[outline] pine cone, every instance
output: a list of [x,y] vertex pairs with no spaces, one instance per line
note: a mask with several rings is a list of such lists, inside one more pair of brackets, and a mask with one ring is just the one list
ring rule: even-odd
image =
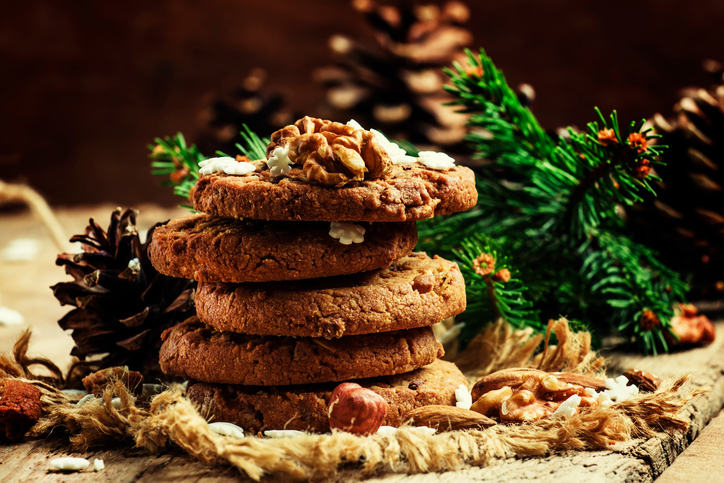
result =
[[668,121],[658,113],[654,119],[657,132],[663,136],[659,143],[670,146],[663,155],[666,166],[654,165],[655,170],[662,180],[657,188],[658,197],[649,199],[640,208],[630,210],[631,225],[645,243],[662,252],[663,260],[676,270],[693,277],[694,296],[722,296],[724,289],[722,278],[724,271],[724,64],[708,60],[704,67],[715,76],[717,84],[712,90],[690,88],[684,90],[682,99],[675,105],[676,118]]
[[76,306],[59,321],[60,328],[73,330],[72,335],[75,345],[70,354],[80,359],[69,371],[69,386],[79,382],[84,375],[106,367],[125,366],[142,373],[147,381],[162,377],[158,362],[161,332],[195,313],[194,299],[196,283],[192,280],[171,278],[157,272],[147,257],[147,246],[157,225],[148,230],[145,243],[141,243],[136,226],[136,211],[129,209],[123,212],[118,207],[112,214],[107,233],[91,218],[84,234],[73,236],[70,241],[82,243],[83,252],[76,254],[62,253],[57,256],[56,265],[65,266],[65,272],[73,277],[73,282],[61,282],[51,287],[55,296],[62,305]]
[[245,77],[240,85],[233,92],[217,97],[213,97],[200,114],[200,121],[204,129],[197,143],[201,152],[210,153],[221,151],[229,154],[237,152],[235,147],[236,143],[244,143],[240,133],[245,123],[251,131],[265,136],[285,125],[290,124],[295,118],[287,107],[281,94],[265,88],[266,72],[260,68],[255,68]]
[[454,59],[467,64],[463,48],[473,42],[471,33],[460,26],[469,19],[469,8],[461,1],[449,1],[441,7],[404,2],[401,7],[378,4],[375,0],[352,0],[353,7],[364,14],[374,32],[377,43],[376,48],[363,45],[343,35],[334,35],[329,42],[336,65],[320,69],[315,73],[315,78],[326,87],[327,110],[322,117],[341,120],[353,118],[366,127],[378,127],[389,137],[406,139],[413,142],[450,146],[460,142],[466,133],[464,125],[468,117],[455,112],[455,107],[443,106],[452,98],[441,88],[446,80],[441,68],[449,66]]

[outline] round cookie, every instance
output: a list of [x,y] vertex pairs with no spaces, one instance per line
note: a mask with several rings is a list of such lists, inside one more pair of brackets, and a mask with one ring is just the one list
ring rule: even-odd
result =
[[365,224],[364,242],[346,245],[329,235],[330,223],[280,222],[229,219],[200,214],[178,218],[156,228],[148,252],[150,260],[158,271],[168,276],[212,282],[258,282],[303,279],[348,274],[371,270],[387,266],[393,261],[410,253],[417,242],[417,231],[414,222]]
[[[190,382],[187,394],[190,399],[197,404],[202,415],[214,421],[232,422],[249,431],[276,430],[286,429],[319,432],[330,432],[327,411],[327,403],[337,383],[300,386],[268,387],[209,384],[198,382]],[[405,422],[407,413],[416,408],[429,405],[456,405],[455,391],[461,384],[467,385],[465,378],[455,364],[438,360],[427,366],[408,373],[385,377],[352,381],[370,389],[382,396],[388,404],[387,416],[383,424],[396,427]]]
[[202,321],[218,330],[258,335],[337,338],[343,336],[373,333],[428,326],[464,311],[466,304],[465,284],[457,264],[438,257],[429,258],[425,253],[414,253],[393,262],[389,267],[364,273],[293,282],[275,282],[236,285],[199,282],[195,300],[197,315]]
[[425,220],[434,216],[469,210],[477,203],[477,194],[474,173],[468,167],[459,166],[446,170],[432,170],[420,164],[402,166],[394,165],[390,175],[384,178],[352,182],[339,188],[321,186],[290,177],[272,177],[268,169],[245,176],[234,176],[222,174],[203,175],[197,182],[191,196],[195,209],[215,216],[272,220],[333,221],[371,221],[393,222]]
[[331,340],[311,338],[263,337],[215,331],[201,323],[196,316],[163,332],[159,359],[163,373],[206,382],[265,386],[303,384],[382,376],[408,372],[433,362],[444,353],[431,328],[427,327],[377,334],[352,336]]

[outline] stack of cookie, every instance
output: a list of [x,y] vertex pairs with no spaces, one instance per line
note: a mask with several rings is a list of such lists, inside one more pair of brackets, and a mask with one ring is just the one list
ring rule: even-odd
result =
[[417,241],[416,221],[473,207],[477,196],[471,170],[442,162],[439,157],[428,155],[428,164],[400,153],[381,134],[363,130],[359,126],[305,118],[273,134],[267,153],[268,160],[252,162],[242,159],[218,158],[207,161],[191,197],[198,214],[176,219],[156,229],[149,250],[150,259],[161,274],[198,280],[197,316],[164,332],[160,360],[164,373],[190,379],[188,394],[211,419],[236,423],[247,430],[292,429],[328,432],[327,402],[334,387],[344,381],[354,381],[382,395],[389,405],[385,425],[398,426],[412,408],[434,404],[455,405],[455,389],[466,381],[455,365],[441,361],[442,348],[433,335],[431,325],[465,310],[465,285],[456,263],[412,251]]

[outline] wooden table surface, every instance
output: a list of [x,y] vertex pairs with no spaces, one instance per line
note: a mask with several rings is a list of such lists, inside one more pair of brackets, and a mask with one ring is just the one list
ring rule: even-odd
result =
[[[724,415],[717,416],[707,428],[707,423],[719,413],[724,402],[724,320],[717,323],[719,339],[708,347],[645,358],[632,354],[610,353],[610,373],[618,374],[629,368],[649,370],[662,377],[674,377],[693,372],[691,387],[711,387],[710,392],[694,400],[684,408],[685,415],[691,419],[691,426],[687,434],[663,435],[646,440],[637,440],[616,446],[615,451],[557,453],[545,458],[529,458],[509,460],[487,468],[468,467],[454,472],[418,475],[384,475],[366,481],[415,483],[420,482],[510,481],[538,480],[556,482],[640,482],[657,480],[663,482],[724,481]],[[58,250],[43,225],[30,213],[0,214],[0,254],[11,240],[26,238],[38,240],[41,249],[33,260],[14,262],[0,259],[0,305],[20,312],[26,320],[22,325],[0,326],[0,352],[9,351],[20,332],[28,327],[34,328],[30,353],[52,358],[61,368],[68,365],[73,344],[71,337],[57,326],[57,322],[69,309],[58,304],[49,287],[57,282],[67,280],[64,270],[53,263]],[[0,446],[0,483],[33,481],[66,482],[102,481],[125,482],[195,481],[202,482],[247,481],[236,469],[228,466],[207,467],[178,450],[153,456],[125,446],[72,455],[105,460],[106,468],[98,474],[88,470],[72,474],[57,474],[49,471],[48,459],[69,455],[67,439],[50,439]],[[99,206],[57,210],[57,216],[68,236],[82,232],[91,216],[105,227],[114,206]],[[152,206],[141,206],[138,223],[143,232],[154,223],[184,214],[180,209],[167,210]],[[343,481],[350,479],[354,473],[341,472],[336,480]],[[286,481],[271,474],[265,481]],[[80,248],[68,245],[67,251],[77,252]]]

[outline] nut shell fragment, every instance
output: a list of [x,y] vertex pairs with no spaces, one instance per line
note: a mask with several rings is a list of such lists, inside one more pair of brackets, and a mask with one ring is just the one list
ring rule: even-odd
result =
[[430,405],[417,408],[409,412],[407,416],[409,423],[420,426],[426,426],[437,430],[441,432],[470,429],[483,429],[497,424],[493,420],[479,413],[474,411],[453,406],[437,405]]
[[623,374],[629,381],[629,385],[635,385],[642,391],[655,392],[662,383],[662,379],[649,372],[631,369],[624,372]]

